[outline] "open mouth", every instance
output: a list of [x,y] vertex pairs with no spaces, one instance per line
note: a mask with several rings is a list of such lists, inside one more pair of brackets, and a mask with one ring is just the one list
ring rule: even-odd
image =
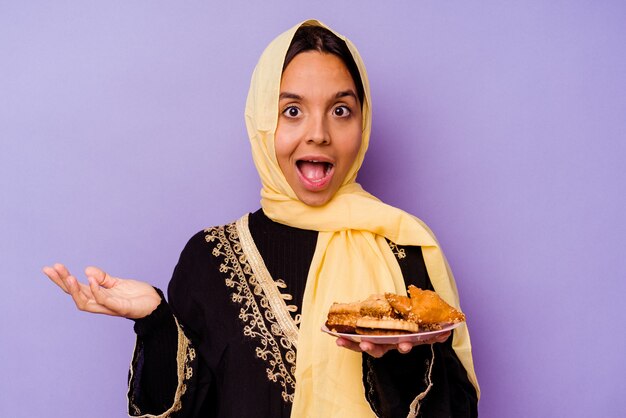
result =
[[314,160],[298,160],[296,163],[298,170],[303,178],[314,184],[318,183],[322,183],[331,173],[334,167],[332,163]]

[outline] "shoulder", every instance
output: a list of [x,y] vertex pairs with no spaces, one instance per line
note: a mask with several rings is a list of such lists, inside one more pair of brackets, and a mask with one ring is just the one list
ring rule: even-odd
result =
[[168,287],[168,294],[170,301],[175,301],[182,295],[186,297],[194,294],[200,289],[212,285],[212,278],[218,273],[220,261],[217,257],[216,249],[221,247],[220,243],[223,242],[230,229],[234,228],[234,223],[206,228],[197,232],[188,240],[181,253]]
[[196,232],[195,234],[191,236],[184,247],[181,253],[181,257],[190,255],[207,248],[206,247],[206,241],[205,237],[207,233],[207,231],[211,228],[207,228]]
[[203,229],[197,232],[188,240],[181,253],[179,263],[182,261],[190,261],[187,259],[194,259],[198,257],[204,258],[205,255],[213,249],[220,240],[224,238],[229,239],[233,239],[233,233],[236,227],[235,225],[235,221],[227,224],[209,227]]

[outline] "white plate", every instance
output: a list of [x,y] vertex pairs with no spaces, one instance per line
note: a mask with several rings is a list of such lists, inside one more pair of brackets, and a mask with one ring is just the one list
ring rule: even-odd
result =
[[432,331],[428,331],[410,334],[386,335],[367,335],[343,333],[334,332],[328,329],[326,325],[322,326],[321,330],[324,332],[336,337],[342,337],[355,342],[367,341],[376,344],[397,344],[401,342],[409,342],[414,343],[435,337],[458,327],[464,323],[462,322],[457,323],[444,326],[441,330]]

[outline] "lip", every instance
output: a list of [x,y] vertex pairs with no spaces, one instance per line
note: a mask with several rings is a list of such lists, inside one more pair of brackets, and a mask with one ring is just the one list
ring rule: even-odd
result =
[[[302,185],[306,190],[313,191],[319,191],[325,189],[329,184],[333,178],[335,173],[335,164],[333,160],[325,156],[313,155],[299,157],[294,164],[299,179]],[[316,181],[312,181],[303,175],[297,163],[299,161],[303,161],[320,162],[330,164],[330,168],[323,178]]]

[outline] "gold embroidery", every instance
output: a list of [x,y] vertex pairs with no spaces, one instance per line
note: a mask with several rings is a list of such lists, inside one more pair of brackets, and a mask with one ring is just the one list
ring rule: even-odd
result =
[[283,333],[294,347],[297,347],[297,343],[298,329],[294,321],[289,312],[298,309],[293,305],[287,306],[284,300],[291,300],[292,296],[288,294],[281,294],[278,288],[286,288],[286,284],[282,280],[274,281],[271,277],[248,229],[248,216],[246,215],[237,221],[236,225],[242,248],[246,256],[248,262],[263,291],[269,302],[271,310],[275,317]]
[[135,404],[133,395],[131,392],[133,385],[134,369],[139,347],[136,344],[132,362],[130,368],[129,391],[127,395],[129,409],[132,409],[134,416],[141,418],[167,418],[173,413],[179,411],[182,407],[181,399],[187,389],[186,383],[193,375],[193,369],[190,363],[195,357],[195,349],[190,345],[190,341],[188,340],[175,317],[178,333],[177,362],[177,369],[178,383],[172,406],[160,415],[147,414],[141,415],[141,409]]
[[268,380],[278,383],[283,387],[282,396],[284,401],[293,402],[295,387],[295,370],[297,335],[297,326],[289,313],[289,309],[285,303],[292,296],[281,294],[277,287],[286,288],[286,283],[272,280],[249,233],[246,215],[236,223],[232,223],[225,226],[206,229],[206,241],[215,245],[211,254],[221,260],[219,270],[225,277],[225,284],[232,289],[231,299],[240,306],[239,317],[243,324],[243,334],[256,342],[255,355],[267,363],[266,372]]
[[186,358],[185,377],[188,381],[189,380],[193,377],[193,369],[190,365],[193,360],[195,359],[196,355],[195,350],[193,347],[189,347],[186,354]]
[[388,243],[391,249],[395,256],[399,259],[403,259],[406,257],[406,253],[404,248],[399,248],[398,245],[390,241],[388,241]]

